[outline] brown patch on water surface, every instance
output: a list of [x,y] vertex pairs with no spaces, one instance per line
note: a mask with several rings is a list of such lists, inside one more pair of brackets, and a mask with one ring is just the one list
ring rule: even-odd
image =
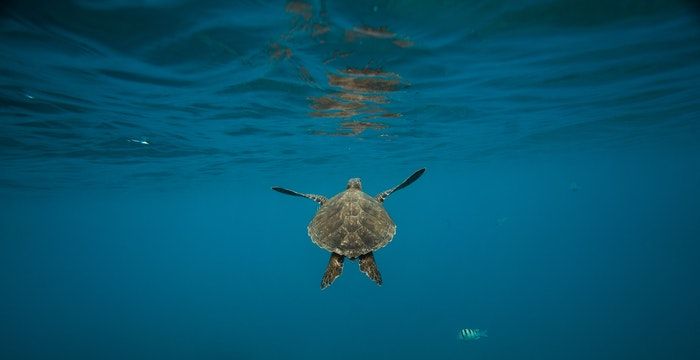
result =
[[414,42],[408,39],[395,39],[394,41],[393,39],[393,44],[399,47],[404,48],[414,47]]
[[338,93],[316,98],[311,98],[312,102],[311,106],[315,111],[309,114],[314,117],[325,118],[344,118],[360,116],[369,117],[384,117],[382,108],[375,104],[385,103],[386,99],[382,97],[366,96],[359,94]]
[[[376,27],[362,26],[358,26],[360,27],[355,27],[351,30],[347,30],[354,36],[359,36],[357,35],[376,38],[383,39],[389,39],[393,38],[397,35],[384,26]],[[347,32],[346,35],[347,38]]]
[[342,122],[340,125],[341,129],[335,132],[314,131],[313,133],[314,135],[337,136],[357,136],[369,129],[376,130],[386,129],[388,126],[382,123],[377,123],[365,121],[349,121],[347,122]]
[[270,47],[270,56],[275,60],[288,59],[292,57],[293,55],[292,50],[289,48],[284,46],[277,43],[273,43]]
[[339,124],[340,130],[336,132],[316,132],[317,135],[350,136],[360,135],[367,129],[385,129],[388,125],[369,121],[376,118],[398,118],[401,114],[388,111],[382,106],[390,102],[387,93],[398,90],[404,86],[398,74],[384,71],[382,68],[363,67],[349,67],[338,73],[331,73],[327,74],[329,85],[338,88],[337,92],[311,99],[311,106],[314,111],[309,115],[320,118],[353,119]]
[[343,92],[338,95],[338,97],[344,100],[348,101],[368,103],[371,102],[379,104],[383,104],[388,103],[387,97],[383,95],[372,95],[359,93],[355,93]]
[[[385,63],[381,53],[364,54],[374,46],[396,52],[401,52],[396,47],[403,49],[414,46],[413,42],[384,26],[370,26],[364,25],[340,28],[331,19],[328,13],[325,1],[318,3],[305,0],[287,0],[283,10],[290,15],[290,25],[286,32],[279,35],[270,46],[270,59],[281,62],[275,66],[295,69],[303,82],[311,86],[310,91],[322,90],[320,95],[309,98],[310,116],[320,119],[336,120],[337,132],[316,131],[311,133],[319,135],[342,136],[357,136],[368,130],[380,130],[388,128],[387,124],[374,122],[374,119],[394,119],[403,115],[389,108],[392,99],[391,93],[402,89],[407,86],[399,74],[385,70],[375,65]],[[323,64],[321,69],[307,62],[310,57],[301,54],[322,56]],[[316,83],[311,71],[316,75],[325,71],[328,83],[324,84]],[[357,62],[368,61],[367,65],[363,67]],[[340,65],[327,65],[335,62]]]
[[327,64],[331,62],[342,58],[346,58],[352,54],[352,52],[347,51],[345,52],[337,50],[335,50],[328,58],[324,60],[323,64]]
[[380,68],[371,68],[367,67],[363,68],[358,68],[348,67],[342,71],[346,74],[351,75],[374,76],[399,77],[396,73],[389,73],[384,71]]
[[325,24],[315,24],[313,27],[312,36],[317,37],[325,34],[331,31],[331,27]]
[[303,17],[306,21],[310,20],[313,15],[313,10],[312,5],[304,1],[289,1],[285,7],[285,11]]
[[382,123],[378,123],[362,121],[353,121],[349,122],[344,122],[340,124],[341,127],[347,129],[351,130],[354,135],[356,135],[368,129],[380,130],[381,129],[386,129],[388,126]]
[[328,74],[328,80],[330,85],[339,87],[347,91],[372,92],[387,92],[399,90],[401,83],[398,79],[392,78],[364,77],[346,77],[332,74]]
[[302,66],[299,66],[298,71],[299,71],[299,75],[302,80],[308,83],[314,83],[315,81],[309,70]]
[[358,110],[365,105],[358,101],[340,101],[337,97],[331,96],[325,96],[323,97],[313,99],[312,108],[316,110],[323,111],[331,110],[348,111]]

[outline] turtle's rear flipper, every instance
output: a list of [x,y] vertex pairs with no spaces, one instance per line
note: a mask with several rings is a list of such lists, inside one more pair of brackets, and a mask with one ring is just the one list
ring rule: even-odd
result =
[[336,278],[340,276],[342,272],[344,256],[334,253],[332,253],[325,272],[322,279],[321,285],[321,289],[324,289],[331,285]]
[[359,262],[360,270],[364,273],[378,285],[382,285],[382,278],[377,266],[372,252],[359,256]]

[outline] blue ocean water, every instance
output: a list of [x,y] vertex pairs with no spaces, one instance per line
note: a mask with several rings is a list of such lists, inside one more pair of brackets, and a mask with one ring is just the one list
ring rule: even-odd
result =
[[[700,11],[694,3],[681,1],[371,1],[17,0],[0,6],[0,359],[697,359],[700,355],[700,263]],[[387,199],[386,207],[399,228],[393,241],[375,254],[385,284],[378,288],[350,260],[331,288],[318,289],[329,255],[310,241],[305,230],[317,207],[313,202],[272,192],[271,185],[330,196],[343,190],[349,177],[362,177],[364,189],[372,195],[394,186],[420,167],[428,168],[421,179]],[[456,339],[462,328],[487,329],[489,336],[470,343]]]

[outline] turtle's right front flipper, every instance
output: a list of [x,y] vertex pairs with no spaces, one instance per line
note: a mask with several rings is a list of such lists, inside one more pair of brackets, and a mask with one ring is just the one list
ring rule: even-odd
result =
[[307,198],[312,200],[316,202],[321,205],[322,205],[327,201],[326,197],[319,195],[311,194],[307,194],[301,193],[291,190],[280,187],[272,187],[272,189],[281,193],[294,196],[298,196]]
[[375,199],[381,203],[390,195],[394,192],[404,188],[408,186],[414,182],[423,175],[426,169],[422,168],[413,173],[413,174],[406,179],[400,184],[377,195]]

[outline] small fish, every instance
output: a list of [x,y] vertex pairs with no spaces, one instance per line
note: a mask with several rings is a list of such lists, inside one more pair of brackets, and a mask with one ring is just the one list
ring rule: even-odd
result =
[[572,182],[569,187],[569,188],[572,192],[576,192],[581,189],[580,188],[578,184],[574,182]]
[[482,337],[488,337],[487,332],[486,330],[474,329],[461,329],[458,335],[458,339],[464,341],[471,341],[480,339]]
[[127,141],[137,143],[144,145],[150,145],[148,144],[150,143],[145,140],[130,139]]

